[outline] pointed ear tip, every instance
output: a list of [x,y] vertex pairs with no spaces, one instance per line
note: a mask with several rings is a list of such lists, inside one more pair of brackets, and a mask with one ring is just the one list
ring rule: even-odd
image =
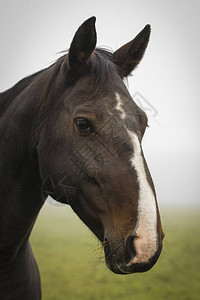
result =
[[90,22],[95,24],[96,20],[96,18],[97,17],[93,16],[91,17],[86,21],[90,21]]
[[88,26],[88,24],[90,28],[91,26],[94,27],[95,26],[96,18],[97,17],[93,16],[87,19],[82,23],[80,27]]
[[151,25],[149,24],[147,24],[144,28],[145,31],[151,32]]

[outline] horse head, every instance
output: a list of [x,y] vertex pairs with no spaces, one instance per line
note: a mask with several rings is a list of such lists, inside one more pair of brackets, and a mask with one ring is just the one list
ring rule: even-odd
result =
[[134,102],[129,93],[123,79],[127,77],[138,64],[142,58],[148,44],[150,33],[150,26],[148,25],[132,40],[113,53],[106,50],[96,48],[96,41],[95,18],[93,17],[83,23],[77,31],[73,39],[68,53],[58,60],[53,67],[53,74],[49,80],[51,84],[41,109],[43,120],[40,127],[39,142],[37,147],[40,171],[45,195],[49,194],[57,201],[68,203],[80,218],[84,222],[103,244],[105,253],[106,264],[115,273],[123,274],[147,271],[152,267],[159,257],[162,247],[163,234],[154,186],[142,149],[141,142],[147,126],[147,115]]

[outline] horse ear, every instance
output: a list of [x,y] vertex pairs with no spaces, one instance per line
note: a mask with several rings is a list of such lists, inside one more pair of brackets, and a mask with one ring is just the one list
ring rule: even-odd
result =
[[119,66],[119,73],[122,78],[123,78],[129,75],[134,68],[138,65],[142,58],[144,54],[148,44],[151,30],[150,25],[146,25],[142,31],[131,41],[120,48],[113,54],[113,60],[115,64]]
[[96,45],[96,36],[95,23],[96,19],[95,17],[91,17],[82,24],[78,29],[73,39],[70,47],[68,59],[70,70],[74,70],[79,71],[82,66],[88,61],[94,50]]

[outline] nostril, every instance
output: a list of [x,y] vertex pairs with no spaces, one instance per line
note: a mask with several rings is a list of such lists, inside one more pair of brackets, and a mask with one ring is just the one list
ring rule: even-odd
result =
[[136,235],[132,235],[128,237],[126,241],[127,251],[130,257],[132,258],[136,256],[136,250],[134,244],[134,239],[138,237]]

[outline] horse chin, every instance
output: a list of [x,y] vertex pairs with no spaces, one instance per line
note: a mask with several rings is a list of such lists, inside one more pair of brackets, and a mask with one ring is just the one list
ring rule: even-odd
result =
[[[120,263],[122,264],[117,264],[114,258],[112,258],[109,263],[106,263],[108,267],[113,273],[118,274],[124,275],[136,273],[141,272],[139,273],[145,272],[149,270],[153,267],[154,264],[146,263],[137,263],[132,265],[131,267],[126,265],[127,264]],[[111,261],[112,259],[112,263]]]
[[124,262],[115,256],[115,254],[111,253],[109,248],[104,248],[106,265],[113,273],[117,274],[126,275],[126,274],[139,273],[145,272],[151,269],[154,265],[158,259],[160,255],[162,248],[162,246],[161,245],[153,257],[150,258],[147,262],[143,263],[130,263]]

